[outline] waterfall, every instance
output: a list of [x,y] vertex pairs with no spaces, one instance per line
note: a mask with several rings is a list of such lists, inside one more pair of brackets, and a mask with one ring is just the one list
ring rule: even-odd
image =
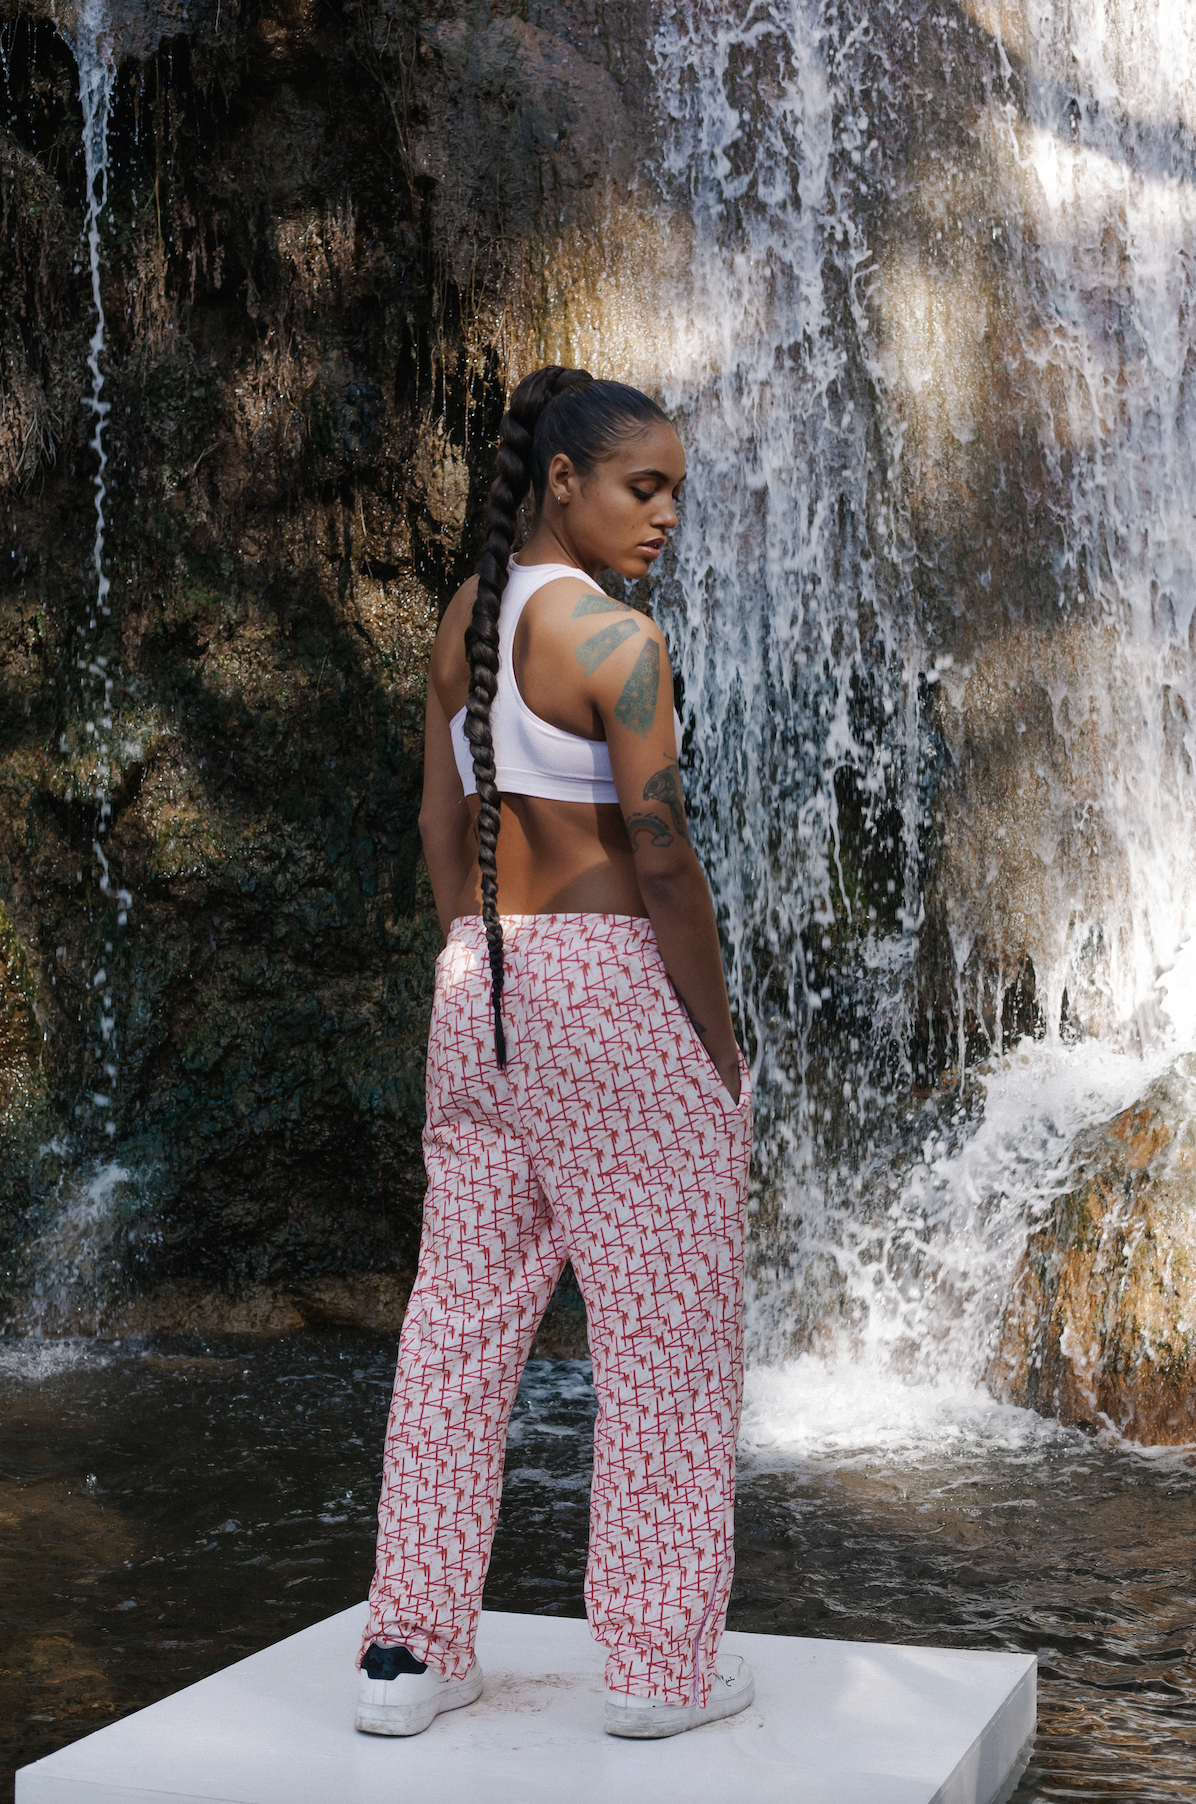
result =
[[[664,287],[672,320],[663,383],[693,453],[675,568],[661,610],[685,683],[693,814],[731,955],[732,995],[752,1047],[759,1130],[750,1321],[757,1357],[849,1349],[887,1373],[980,1381],[1025,1231],[1064,1180],[1073,1134],[1125,1105],[1194,1027],[1189,963],[1196,829],[1190,640],[1196,609],[1196,458],[1187,388],[1196,348],[1191,247],[1196,216],[1196,15],[1142,0],[1017,8],[979,0],[930,15],[847,0],[687,0],[659,25],[654,64],[663,125],[661,237],[683,233],[692,252]],[[623,335],[641,378],[662,377]]]
[[[915,765],[905,741],[912,719],[902,672],[915,650],[901,595],[880,599],[869,540],[868,413],[859,405],[861,334],[851,282],[867,264],[867,248],[834,169],[836,121],[824,28],[811,6],[728,9],[691,6],[660,32],[657,64],[670,126],[663,160],[665,186],[694,220],[693,288],[682,304],[700,339],[668,397],[696,447],[679,544],[671,625],[694,728],[690,785],[695,824],[732,954],[731,995],[752,1042],[766,1219],[757,1225],[757,1330],[766,1312],[785,1334],[795,1296],[788,1278],[798,1241],[797,1223],[780,1224],[787,1200],[802,1192],[805,1258],[830,1138],[819,1134],[824,1112],[867,1111],[873,1097],[866,1048],[873,1024],[847,1035],[828,1089],[814,1081],[814,1066],[825,1058],[838,908],[859,943],[860,969],[897,1027],[918,908],[914,857],[893,857],[888,936],[871,901],[857,904],[844,868],[837,773],[852,773],[870,822],[913,807],[904,793]],[[823,267],[829,253],[849,316],[842,320]],[[849,1022],[868,998],[843,997]]]

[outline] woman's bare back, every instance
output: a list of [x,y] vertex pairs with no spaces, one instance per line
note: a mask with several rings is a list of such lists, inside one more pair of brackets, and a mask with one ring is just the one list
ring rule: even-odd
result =
[[[618,804],[567,802],[531,796],[504,795],[497,859],[503,913],[515,914],[583,912],[646,916],[623,811]],[[597,586],[579,571],[576,578],[557,578],[531,596],[520,621],[512,651],[516,680],[527,707],[550,725],[585,739],[605,740],[603,721],[587,689],[576,649],[594,635],[593,620],[572,618],[577,600]],[[469,679],[463,639],[473,606],[476,578],[461,588],[446,611],[432,655],[431,684],[445,733],[429,733],[428,757],[442,767],[446,790],[458,781],[447,724],[465,704]],[[453,914],[478,913],[481,908],[480,875],[475,862]],[[470,832],[478,809],[476,795],[464,799]],[[636,640],[655,630],[642,616],[630,615],[637,623]]]

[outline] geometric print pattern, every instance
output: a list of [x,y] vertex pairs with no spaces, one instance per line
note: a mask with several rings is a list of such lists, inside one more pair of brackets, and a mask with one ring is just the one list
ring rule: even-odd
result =
[[592,1633],[606,1650],[608,1687],[665,1703],[706,1703],[733,1575],[734,1456],[742,1393],[743,1234],[752,1120],[747,1069],[741,1057],[741,1100],[734,1104],[674,993],[648,921],[636,917],[570,914],[504,917],[506,1072],[495,1065],[488,957],[479,917],[457,918],[438,962],[427,1071],[426,1196],[418,1276],[405,1317],[386,1441],[375,1572],[363,1644],[403,1645],[446,1677],[463,1678],[470,1664],[499,1503],[508,1419],[533,1336],[567,1259],[585,1298],[598,1407],[585,1599]]

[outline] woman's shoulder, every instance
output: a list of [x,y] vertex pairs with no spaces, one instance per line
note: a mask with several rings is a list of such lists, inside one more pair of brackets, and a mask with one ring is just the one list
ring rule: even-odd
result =
[[441,617],[432,649],[429,674],[450,718],[460,705],[468,685],[468,672],[464,647],[464,637],[471,618],[477,587],[477,575],[470,577],[454,594]]
[[444,609],[438,628],[438,636],[446,632],[455,633],[459,625],[462,634],[468,624],[476,597],[479,578],[474,573],[456,591]]
[[667,652],[661,632],[649,616],[604,592],[590,579],[581,575],[552,580],[531,596],[524,610],[514,639],[517,665],[523,657],[552,662],[563,657],[569,674],[590,676],[610,658],[617,667],[623,662],[619,652],[639,653],[646,639],[655,641],[667,662]]
[[527,606],[540,608],[559,606],[566,601],[571,602],[585,593],[599,594],[598,585],[581,571],[569,572],[559,567],[557,572],[533,588],[528,598]]
[[577,571],[577,575],[560,575],[531,594],[522,616],[531,628],[564,631],[569,640],[622,617],[655,633],[657,627],[649,615],[612,595],[608,595],[592,578]]

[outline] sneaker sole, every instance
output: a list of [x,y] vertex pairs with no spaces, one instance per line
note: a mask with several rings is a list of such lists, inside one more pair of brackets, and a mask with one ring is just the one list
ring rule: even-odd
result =
[[718,1702],[713,1699],[704,1710],[695,1706],[685,1707],[663,1718],[659,1709],[645,1708],[607,1703],[605,1709],[604,1729],[607,1734],[627,1739],[659,1739],[671,1737],[734,1715],[750,1706],[754,1701],[754,1676],[744,1692]]
[[438,1714],[470,1705],[480,1697],[483,1686],[483,1677],[480,1669],[476,1667],[461,1683],[418,1706],[358,1706],[354,1727],[363,1733],[399,1737],[415,1735],[427,1730]]

